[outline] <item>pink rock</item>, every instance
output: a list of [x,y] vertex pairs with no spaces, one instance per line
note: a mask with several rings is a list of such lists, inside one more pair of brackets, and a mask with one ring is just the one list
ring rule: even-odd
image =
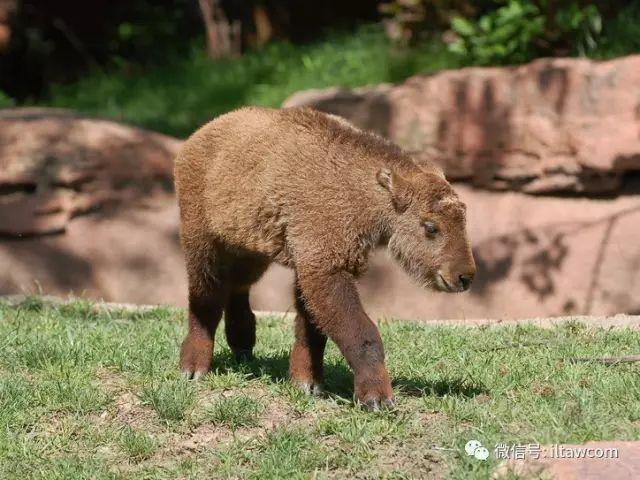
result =
[[[36,292],[64,295],[71,293],[116,302],[186,304],[186,284],[183,258],[178,239],[178,210],[170,187],[173,154],[181,142],[171,138],[101,120],[93,120],[57,112],[8,111],[0,116],[0,294]],[[373,255],[369,269],[359,284],[365,308],[374,316],[421,319],[510,318],[572,314],[640,313],[640,253],[636,240],[640,235],[640,212],[639,185],[630,184],[615,198],[598,199],[533,196],[518,192],[487,191],[461,184],[455,187],[467,203],[470,234],[478,266],[478,275],[470,292],[456,295],[428,292],[417,287],[383,251]],[[286,310],[292,308],[292,272],[274,265],[252,292],[253,307],[262,310]],[[18,233],[30,234],[31,238],[14,238]]]
[[473,184],[494,189],[524,190],[533,193],[566,192],[616,192],[625,173],[640,170],[640,54],[604,62],[581,59],[541,59],[519,67],[495,68],[469,68],[441,72],[430,76],[415,76],[400,85],[351,90],[333,89],[297,93],[285,102],[285,106],[309,106],[345,117],[361,127],[375,130],[415,153],[417,159],[431,159],[441,164],[450,179],[469,179]]
[[510,478],[517,474],[517,478],[528,479],[547,478],[551,480],[589,480],[604,479],[631,480],[640,478],[640,442],[589,442],[583,445],[556,445],[543,447],[534,459],[530,457],[520,460],[511,459],[501,464],[492,475],[493,479]]
[[[0,235],[20,236],[62,232],[70,218],[108,203],[134,202],[150,194],[155,190],[171,190],[173,158],[180,144],[178,140],[155,133],[107,121],[80,117],[72,112],[48,109],[8,109],[0,112],[0,191],[6,193],[0,197]],[[43,209],[41,204],[51,202],[51,198],[58,198],[58,208]],[[67,199],[63,202],[59,201],[62,195]]]
[[[468,207],[468,226],[478,268],[477,278],[468,293],[454,295],[426,291],[414,285],[404,272],[383,251],[374,255],[368,271],[360,281],[360,290],[367,309],[376,316],[424,319],[460,319],[487,318],[500,319],[582,314],[640,313],[640,251],[633,239],[640,235],[640,199],[634,195],[623,195],[614,199],[536,197],[516,192],[490,192],[459,184],[454,186]],[[274,268],[254,293],[260,307],[284,311],[292,304],[287,290],[280,286],[291,281],[291,274],[283,268]]]

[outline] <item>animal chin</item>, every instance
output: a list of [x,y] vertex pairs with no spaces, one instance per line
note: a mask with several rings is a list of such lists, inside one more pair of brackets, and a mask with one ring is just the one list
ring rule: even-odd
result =
[[432,270],[424,265],[419,261],[409,255],[406,255],[402,249],[398,248],[392,237],[392,239],[389,244],[389,249],[393,256],[400,264],[407,273],[417,284],[426,289],[432,289],[440,291],[449,291],[445,281],[444,287],[439,283],[438,274],[434,275]]

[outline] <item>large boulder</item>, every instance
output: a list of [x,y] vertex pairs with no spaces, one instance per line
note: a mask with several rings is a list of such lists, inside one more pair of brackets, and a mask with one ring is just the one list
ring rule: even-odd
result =
[[64,295],[71,293],[113,300],[129,299],[136,302],[173,302],[179,298],[176,288],[184,295],[185,283],[177,231],[178,215],[172,185],[173,159],[181,143],[178,139],[108,121],[84,117],[73,112],[47,109],[11,109],[0,111],[0,266],[0,293],[43,292]]
[[69,111],[49,109],[7,109],[0,112],[0,235],[20,237],[64,232],[72,217],[109,205],[143,201],[157,191],[172,192],[173,159],[180,145],[179,141],[170,137],[104,120],[86,118]]
[[351,90],[337,88],[297,93],[285,102],[284,106],[309,106],[345,117],[363,128],[373,129],[413,152],[418,160],[432,160],[442,165],[450,179],[467,181],[484,188],[518,190],[530,193],[616,193],[626,173],[640,170],[640,54],[604,62],[598,62],[585,59],[540,59],[524,66],[499,68],[469,68],[447,71],[427,76],[415,76],[396,86],[387,85]]

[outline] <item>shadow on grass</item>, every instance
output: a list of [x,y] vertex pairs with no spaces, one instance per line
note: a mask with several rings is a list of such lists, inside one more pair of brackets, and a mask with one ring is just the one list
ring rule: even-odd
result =
[[404,377],[399,377],[392,380],[395,387],[405,395],[418,397],[427,396],[439,397],[452,396],[471,398],[481,394],[488,394],[489,392],[484,385],[477,383],[473,383],[461,377],[435,380],[435,381],[413,379]]
[[[289,377],[288,373],[289,361],[288,354],[280,353],[272,355],[258,355],[251,360],[241,363],[235,360],[234,356],[228,350],[214,355],[213,363],[214,367],[213,374],[220,374],[234,371],[246,374],[251,378],[266,378],[270,381],[276,383],[287,381]],[[470,398],[489,392],[483,385],[461,378],[453,378],[441,379],[433,381],[420,378],[411,378],[400,375],[392,376],[393,388],[404,395],[416,397],[429,396],[441,397],[446,396],[456,396]],[[351,400],[353,393],[353,374],[343,363],[328,360],[325,364],[325,390],[329,393]]]

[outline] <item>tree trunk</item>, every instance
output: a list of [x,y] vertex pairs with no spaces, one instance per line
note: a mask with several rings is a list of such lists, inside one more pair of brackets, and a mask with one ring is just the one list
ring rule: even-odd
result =
[[241,54],[241,25],[239,20],[229,21],[218,0],[199,0],[199,4],[205,26],[207,39],[207,49],[210,57],[214,59],[237,55]]
[[17,0],[0,0],[0,54],[7,51],[8,49],[11,38],[11,32],[10,17],[16,9],[18,4]]

